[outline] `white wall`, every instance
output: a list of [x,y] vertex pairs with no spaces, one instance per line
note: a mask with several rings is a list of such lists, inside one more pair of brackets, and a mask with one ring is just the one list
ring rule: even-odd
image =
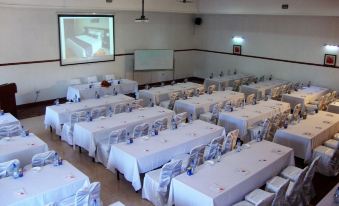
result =
[[[46,60],[59,58],[58,37],[57,12],[68,12],[66,10],[19,8],[0,7],[0,24],[2,28],[0,34],[0,64],[14,62]],[[115,62],[100,63],[81,65],[60,67],[58,62],[0,67],[0,84],[10,82],[14,82],[18,85],[17,104],[23,104],[35,101],[35,91],[40,90],[40,96],[37,101],[46,100],[66,96],[67,80],[78,77],[84,77],[92,75],[101,75],[112,73],[120,77],[132,78],[133,60],[133,56],[117,56]],[[121,12],[112,12],[116,17],[115,33],[116,51],[117,54],[126,53],[132,53],[136,49],[189,49],[193,48],[193,41],[190,40],[193,34],[192,16],[188,14],[158,13],[148,13],[151,23],[145,24],[135,23],[134,19],[140,15],[139,12]],[[193,73],[191,69],[192,56],[190,52],[177,52],[175,55],[176,78],[181,78],[189,76]]]
[[[203,15],[203,25],[195,27],[195,47],[199,49],[203,49],[227,52],[232,52],[232,37],[236,35],[242,36],[245,40],[242,46],[243,54],[289,60],[323,64],[324,54],[329,52],[324,50],[324,43],[339,44],[339,17],[317,17],[295,16],[271,16],[249,15]],[[212,71],[219,73],[221,69],[227,70],[236,68],[240,71],[257,75],[272,74],[277,78],[296,81],[300,80],[305,81],[311,80],[315,84],[322,85],[339,90],[339,69],[280,62],[274,61],[227,55],[202,52],[195,52],[195,68],[194,72],[195,76],[205,77]],[[338,55],[338,52],[331,53]]]

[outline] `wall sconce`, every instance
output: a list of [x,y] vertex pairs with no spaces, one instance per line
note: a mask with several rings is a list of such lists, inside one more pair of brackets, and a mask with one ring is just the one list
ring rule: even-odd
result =
[[339,46],[337,45],[335,45],[325,44],[324,47],[327,51],[335,52],[339,50]]
[[234,36],[232,39],[233,43],[236,44],[242,44],[244,42],[244,38],[240,36]]

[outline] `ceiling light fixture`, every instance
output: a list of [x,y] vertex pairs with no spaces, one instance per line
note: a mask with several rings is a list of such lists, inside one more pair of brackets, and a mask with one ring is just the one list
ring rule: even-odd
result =
[[335,45],[325,44],[324,46],[326,50],[333,51],[337,51],[339,49],[339,45]]
[[244,38],[240,36],[234,36],[232,39],[235,44],[240,44],[244,42]]
[[140,17],[136,19],[135,18],[135,22],[140,23],[148,23],[149,21],[149,19],[145,17],[144,6],[144,0],[142,0],[142,12],[141,17]]

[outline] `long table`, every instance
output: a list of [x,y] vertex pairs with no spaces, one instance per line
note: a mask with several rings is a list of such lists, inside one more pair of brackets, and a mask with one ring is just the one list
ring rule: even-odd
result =
[[147,123],[151,124],[155,121],[166,116],[169,124],[174,112],[165,108],[157,107],[148,107],[135,110],[129,113],[122,113],[114,115],[112,117],[101,119],[100,118],[92,122],[84,122],[76,123],[74,126],[73,136],[74,140],[74,144],[81,147],[85,149],[89,152],[89,156],[94,157],[97,143],[107,140],[109,136],[110,132],[119,129],[126,128],[127,132],[131,135],[135,126],[143,123]]
[[308,87],[304,87],[304,88],[290,94],[283,94],[282,97],[282,101],[290,103],[290,104],[292,108],[299,103],[304,107],[304,105],[310,102],[315,100],[329,92],[329,89],[315,86],[312,86]]
[[322,144],[327,140],[331,138],[335,133],[339,131],[339,115],[332,113],[320,111],[318,114],[312,115],[308,115],[307,120],[301,120],[301,122],[296,124],[290,124],[287,129],[279,129],[276,133],[273,141],[279,144],[284,145],[288,147],[293,148],[296,156],[303,159],[307,162],[311,160],[312,154],[313,149]]
[[281,86],[288,83],[287,81],[275,79],[273,80],[266,80],[262,82],[254,83],[253,83],[249,85],[241,85],[240,90],[240,92],[244,93],[245,95],[246,96],[250,94],[255,94],[258,99],[260,99],[264,97],[266,95],[270,94],[271,90],[272,89],[276,87]]
[[192,114],[194,119],[200,118],[199,117],[199,115],[210,111],[213,105],[217,103],[223,103],[227,101],[231,101],[233,105],[234,104],[239,100],[243,100],[244,98],[244,94],[242,93],[230,91],[217,91],[210,95],[208,94],[201,95],[198,97],[194,97],[184,100],[178,100],[176,101],[174,106],[174,110],[176,113],[187,112],[190,114]]
[[184,173],[172,179],[169,198],[169,205],[184,206],[228,206],[242,200],[246,194],[264,185],[267,180],[276,175],[283,169],[290,165],[294,165],[294,157],[292,149],[267,141],[260,142],[251,142],[250,147],[239,152],[234,151],[222,156],[221,161],[211,165],[206,163],[198,167],[194,175],[190,176]]
[[32,133],[30,133],[29,136],[23,137],[19,136],[11,137],[10,139],[6,139],[4,138],[0,140],[0,162],[3,162],[15,159],[19,160],[22,166],[24,166],[30,164],[31,162],[32,157],[36,154],[48,151],[48,145],[43,141]]
[[186,82],[188,83],[179,83],[172,85],[168,85],[160,87],[152,87],[151,89],[147,90],[140,90],[139,93],[139,98],[143,99],[145,104],[145,105],[149,105],[150,101],[156,105],[159,105],[161,101],[164,101],[169,100],[169,95],[174,92],[184,93],[182,92],[189,89],[196,89],[202,86],[203,85],[191,82]]
[[336,184],[326,196],[315,206],[338,206],[339,204],[334,201],[334,196],[338,187],[339,187],[339,183],[337,184]]
[[224,129],[219,126],[210,124],[200,120],[195,120],[192,124],[188,124],[175,130],[167,130],[163,131],[157,136],[151,137],[147,140],[141,138],[135,139],[133,144],[122,143],[113,145],[111,147],[108,163],[108,169],[112,170],[116,169],[122,173],[123,173],[126,179],[131,182],[135,190],[141,189],[141,182],[139,174],[147,172],[162,166],[177,155],[188,153],[194,147],[203,144],[207,144],[214,138],[224,135]]
[[2,114],[4,115],[0,115],[0,127],[4,126],[15,125],[20,125],[20,124],[19,120],[12,115],[13,114],[7,113]]
[[290,107],[288,103],[278,101],[274,100],[270,100],[266,101],[260,101],[255,105],[247,105],[243,108],[235,108],[233,112],[223,112],[219,113],[219,120],[218,124],[225,127],[226,131],[230,131],[235,129],[239,129],[239,133],[240,137],[244,140],[244,138],[247,134],[247,129],[254,124],[259,122],[267,118],[270,118],[276,115],[290,110]]
[[328,105],[328,107],[327,111],[330,112],[334,113],[339,114],[339,100],[337,100],[333,102]]
[[113,95],[113,91],[115,91],[122,94],[137,93],[138,91],[138,83],[135,81],[126,79],[122,79],[120,80],[113,80],[110,87],[106,88],[105,87],[101,87],[101,82],[97,82],[92,84],[92,88],[90,88],[90,84],[73,85],[68,87],[67,96],[67,100],[73,100],[75,97],[80,98],[83,99],[81,100],[95,98],[95,96],[96,92],[100,94],[101,96],[106,95]]
[[42,166],[40,171],[34,171],[33,169],[25,170],[22,178],[15,179],[11,177],[0,179],[0,195],[1,205],[21,206],[24,205],[45,205],[48,203],[60,201],[75,194],[77,190],[84,186],[89,184],[89,178],[84,174],[68,162],[63,160],[63,165],[56,167],[50,164],[43,167]]
[[206,90],[211,85],[215,85],[217,86],[217,90],[222,91],[224,91],[226,87],[232,87],[235,80],[242,80],[245,78],[249,78],[254,77],[253,75],[243,74],[238,74],[234,75],[229,75],[221,77],[219,76],[212,78],[205,78],[204,82],[204,86]]
[[97,107],[108,106],[112,106],[113,109],[115,105],[122,103],[131,103],[135,100],[133,98],[122,94],[119,94],[115,96],[111,95],[107,95],[102,97],[98,99],[87,99],[77,103],[68,103],[46,107],[45,118],[44,123],[46,127],[50,126],[56,130],[56,134],[60,135],[62,127],[60,126],[63,124],[70,121],[71,114],[78,111],[85,110],[89,110]]

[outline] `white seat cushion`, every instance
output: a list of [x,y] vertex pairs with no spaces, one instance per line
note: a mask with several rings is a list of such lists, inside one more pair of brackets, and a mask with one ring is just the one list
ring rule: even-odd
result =
[[257,206],[270,206],[272,203],[275,195],[274,194],[274,193],[267,192],[263,190],[259,189],[256,189],[250,193],[249,194],[245,196],[245,200]]
[[327,140],[324,144],[324,146],[331,148],[335,150],[339,149],[339,141],[338,141],[334,139],[331,139]]
[[276,176],[272,178],[266,182],[266,186],[265,190],[271,192],[277,193],[282,186],[287,182],[290,180],[288,180],[278,176]]
[[212,117],[212,113],[211,112],[207,112],[207,113],[200,114],[199,119],[206,122],[210,122]]
[[286,179],[288,179],[294,182],[298,179],[299,175],[301,174],[303,170],[297,167],[293,166],[289,166],[283,170],[280,174],[280,176]]
[[253,206],[255,205],[251,203],[245,200],[246,201],[242,201],[235,204],[232,205],[234,206]]

